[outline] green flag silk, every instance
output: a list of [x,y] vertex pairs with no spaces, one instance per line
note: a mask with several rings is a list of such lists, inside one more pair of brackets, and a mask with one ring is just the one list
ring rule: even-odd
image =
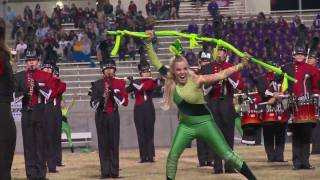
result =
[[[240,51],[235,47],[229,43],[221,39],[210,38],[206,37],[200,37],[196,34],[192,34],[182,33],[175,31],[156,31],[153,33],[157,36],[177,36],[189,39],[190,47],[192,49],[200,46],[199,45],[197,41],[199,41],[212,42],[216,44],[218,48],[220,46],[227,48],[238,56],[242,58],[246,57],[245,53]],[[125,30],[119,30],[117,31],[107,31],[108,36],[109,35],[114,35],[116,36],[116,40],[115,45],[111,53],[113,56],[117,55],[119,49],[121,38],[124,35],[137,37],[144,38],[148,38],[149,36],[147,33],[143,32],[133,32]],[[258,64],[259,65],[268,70],[280,75],[284,75],[284,78],[282,86],[282,90],[286,90],[288,86],[288,80],[292,81],[296,83],[298,81],[297,80],[283,72],[280,68],[271,65],[264,62],[253,57],[248,58],[254,63]],[[216,57],[215,53],[213,56]]]

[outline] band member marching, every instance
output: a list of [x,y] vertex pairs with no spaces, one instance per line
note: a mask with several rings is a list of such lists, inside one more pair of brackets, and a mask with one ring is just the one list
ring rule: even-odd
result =
[[[210,98],[208,102],[211,109],[213,113],[214,118],[218,126],[221,130],[230,147],[233,149],[234,141],[234,135],[235,121],[237,114],[234,109],[233,100],[234,89],[242,90],[244,85],[243,81],[239,72],[237,72],[231,76],[221,81],[217,82],[212,85],[212,89],[209,96]],[[227,51],[225,48],[219,47],[217,56],[216,61],[202,67],[201,70],[202,74],[211,74],[218,73],[223,70],[233,66],[231,63],[226,62],[227,58]],[[223,167],[226,174],[227,173],[233,173],[235,172],[231,166],[227,163],[223,166],[222,160],[218,155],[214,155],[214,173],[218,174],[223,172]],[[225,110],[228,109],[228,111]]]
[[138,79],[134,80],[133,77],[127,77],[131,84],[127,88],[127,92],[134,92],[135,98],[136,99],[134,107],[134,121],[136,128],[138,139],[139,148],[140,156],[140,163],[149,162],[154,162],[155,153],[154,140],[155,111],[154,106],[152,99],[152,95],[153,91],[157,88],[157,81],[153,79],[152,80],[150,66],[146,60],[144,56],[142,56],[140,63],[138,66],[142,79]]
[[45,127],[45,101],[55,96],[58,84],[57,80],[49,73],[44,72],[38,69],[39,59],[35,50],[33,49],[26,49],[26,70],[20,72],[15,75],[15,91],[16,101],[22,98],[22,130],[25,162],[26,174],[28,179],[45,179],[46,175],[45,141],[46,128]]
[[53,68],[53,76],[58,79],[60,83],[59,84],[57,92],[58,93],[56,98],[53,99],[54,107],[54,111],[56,118],[56,125],[57,127],[55,144],[56,150],[54,151],[55,153],[56,166],[64,166],[62,159],[62,147],[61,142],[62,124],[63,117],[61,105],[63,94],[66,90],[66,83],[59,79],[60,73],[59,67],[56,65],[54,65]]
[[[308,51],[307,61],[306,62],[311,65],[318,69],[319,73],[319,77],[320,75],[320,71],[318,67],[318,63],[320,55],[318,50],[317,50],[319,43],[319,39],[318,37],[314,37],[311,44],[310,48]],[[316,126],[313,130],[312,137],[312,147],[311,154],[320,154],[320,141],[319,143],[320,135],[320,126],[319,121],[318,121]],[[318,83],[320,90],[320,80]],[[318,115],[318,120],[319,120],[319,113]],[[319,108],[319,105],[318,106]]]
[[0,180],[11,180],[11,168],[15,150],[16,140],[16,129],[14,121],[11,112],[11,106],[10,102],[14,99],[12,96],[14,87],[14,82],[13,71],[10,62],[10,53],[5,44],[5,38],[6,22],[0,17],[0,120]]
[[256,80],[265,84],[262,90],[263,95],[263,100],[264,102],[260,104],[262,111],[261,118],[262,120],[263,134],[265,151],[267,155],[268,162],[285,162],[284,159],[285,137],[286,133],[286,128],[288,120],[288,114],[285,107],[284,108],[283,100],[275,98],[275,96],[285,96],[281,92],[281,85],[274,81],[275,74],[270,72],[266,76],[261,76]]
[[[197,139],[197,152],[199,164],[200,167],[205,166],[212,166],[213,164],[213,160],[214,154],[209,145],[205,142],[200,139]],[[198,59],[200,66],[199,74],[206,74],[203,69],[200,69],[203,67],[208,64],[212,63],[212,53],[204,50],[203,50],[198,53]],[[205,85],[203,88],[206,99],[210,99],[210,95],[209,94],[212,88],[212,86],[205,87]],[[206,73],[209,74],[213,73],[210,71]]]
[[128,96],[125,87],[125,81],[115,78],[116,66],[114,60],[107,56],[104,56],[100,66],[104,77],[92,83],[91,91],[88,93],[91,97],[90,106],[96,110],[95,117],[98,138],[99,154],[101,169],[101,178],[117,178],[119,175],[119,147],[120,125],[120,120],[118,108],[119,105],[126,106],[128,105]]
[[65,92],[66,88],[66,84],[61,81],[61,80],[57,78],[56,73],[54,73],[56,64],[54,65],[50,63],[45,63],[41,66],[42,71],[52,74],[58,83],[56,91],[55,90],[56,93],[53,98],[51,98],[45,101],[45,134],[46,144],[45,148],[46,154],[46,160],[49,171],[49,173],[57,173],[56,167],[58,164],[58,158],[59,146],[61,147],[61,143],[59,144],[59,137],[61,140],[61,126],[59,126],[61,123],[62,116],[60,106],[60,101],[62,93]]
[[[290,108],[292,112],[293,116],[292,133],[292,144],[293,162],[294,170],[303,169],[313,169],[309,162],[311,134],[312,134],[312,127],[314,127],[316,122],[316,108],[313,97],[318,98],[318,70],[314,67],[310,65],[305,63],[306,57],[306,49],[303,41],[298,41],[294,48],[293,55],[293,62],[282,66],[283,71],[289,75],[293,76],[298,82],[294,83],[290,82],[287,91],[291,96],[290,104]],[[278,77],[278,83],[281,78],[282,77]]]

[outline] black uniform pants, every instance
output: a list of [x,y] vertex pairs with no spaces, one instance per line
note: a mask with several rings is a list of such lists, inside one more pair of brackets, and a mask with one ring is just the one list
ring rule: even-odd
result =
[[320,154],[320,124],[318,123],[314,129],[313,127],[312,138],[312,149],[311,154]]
[[55,122],[56,122],[56,128],[57,126],[56,133],[56,141],[55,139],[56,148],[55,153],[56,165],[61,165],[62,163],[62,147],[61,142],[62,126],[62,112],[60,106],[55,106],[54,109],[54,113],[56,114],[56,118],[57,118]]
[[24,152],[26,172],[27,178],[31,180],[36,179],[45,179],[47,170],[46,168],[45,153],[45,136],[44,110],[45,108],[43,104],[39,104],[31,111],[23,109],[22,112],[22,132],[23,138]]
[[10,103],[4,102],[0,102],[0,179],[3,180],[10,180],[11,178],[11,168],[15,150],[16,140],[16,128],[11,112],[11,108]]
[[[233,149],[234,141],[234,137],[235,119],[237,116],[233,104],[233,97],[232,97],[227,96],[222,99],[220,99],[210,100],[210,104],[209,106],[212,110],[213,116],[218,126],[222,132],[229,146]],[[222,163],[222,159],[218,156],[215,153],[214,158],[214,168],[215,172],[219,172],[223,171]],[[224,166],[224,168],[226,172],[233,171],[233,169],[227,162]]]
[[57,125],[57,114],[54,107],[53,103],[49,103],[45,105],[45,117],[44,121],[45,125],[45,149],[46,161],[49,171],[55,171],[56,169],[57,161],[56,157],[57,145],[56,141],[57,141],[58,126]]
[[281,123],[273,123],[271,124],[267,124],[263,126],[263,134],[265,151],[267,155],[268,160],[271,161],[283,161],[284,159],[285,138],[286,131],[285,133],[285,131],[286,125]]
[[101,175],[104,176],[118,176],[119,174],[119,148],[120,128],[120,124],[119,113],[117,109],[116,111],[115,111],[111,113],[99,112],[101,111],[96,112],[95,117],[96,126],[97,130],[98,142],[99,155],[101,168]]
[[152,100],[148,100],[143,103],[143,104],[134,106],[134,121],[137,133],[139,147],[140,157],[141,160],[151,160],[155,157],[154,136],[155,115],[155,111],[154,106]]
[[299,168],[308,167],[310,166],[309,161],[310,149],[310,145],[312,130],[312,124],[310,123],[294,123],[292,126],[292,147],[293,159],[293,163],[294,167]]
[[209,145],[205,142],[199,139],[197,139],[197,152],[198,160],[200,165],[205,163],[208,162],[212,162],[213,160],[213,153]]

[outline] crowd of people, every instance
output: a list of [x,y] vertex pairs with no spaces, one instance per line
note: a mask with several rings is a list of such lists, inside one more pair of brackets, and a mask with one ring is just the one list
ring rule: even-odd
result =
[[[263,13],[260,13],[256,18],[252,17],[247,20],[241,18],[234,20],[230,17],[225,18],[221,16],[217,19],[210,21],[207,18],[200,29],[195,20],[191,20],[185,32],[198,34],[202,36],[220,38],[232,44],[236,47],[245,52],[247,52],[255,57],[266,60],[271,64],[278,65],[287,63],[292,58],[292,50],[297,39],[303,39],[306,43],[310,43],[315,38],[319,37],[320,33],[319,28],[320,15],[316,15],[313,25],[309,28],[304,25],[299,17],[300,16],[295,16],[289,24],[281,15],[277,21],[270,16],[267,19]],[[261,67],[254,65],[249,66],[250,71],[247,73],[257,74],[265,73]],[[230,53],[229,61],[235,63],[239,62],[239,58],[234,54]],[[213,52],[214,44],[204,44],[203,49],[209,51]],[[195,61],[193,56],[189,55],[192,59],[189,61]],[[245,74],[244,77],[248,77],[248,74]]]

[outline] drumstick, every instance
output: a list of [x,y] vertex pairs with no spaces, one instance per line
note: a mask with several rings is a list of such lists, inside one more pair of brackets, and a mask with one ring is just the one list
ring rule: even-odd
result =
[[248,94],[248,95],[252,95],[257,93],[259,92],[252,92],[248,93],[247,94],[245,93],[239,93],[233,95],[235,96],[244,96]]

